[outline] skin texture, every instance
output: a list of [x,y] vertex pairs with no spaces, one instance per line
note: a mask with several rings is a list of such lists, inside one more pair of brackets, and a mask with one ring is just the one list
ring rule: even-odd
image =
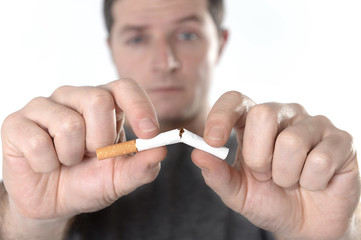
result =
[[357,239],[359,226],[354,213],[360,197],[360,184],[356,153],[349,134],[338,129],[324,116],[309,116],[302,106],[295,104],[266,103],[257,105],[248,97],[238,92],[226,92],[209,111],[207,101],[207,95],[213,68],[217,63],[227,38],[227,31],[218,32],[207,10],[206,0],[122,0],[116,2],[113,8],[114,22],[108,42],[114,62],[122,79],[95,87],[80,87],[64,86],[59,88],[48,98],[35,98],[23,108],[9,116],[4,122],[2,128],[4,186],[0,189],[1,237],[20,239],[60,239],[73,217],[80,213],[98,210],[110,205],[117,199],[154,179],[160,170],[160,163],[167,153],[164,147],[98,162],[95,156],[95,149],[123,139],[123,125],[126,116],[127,123],[139,138],[152,138],[159,132],[173,128],[184,127],[203,136],[210,145],[217,147],[224,145],[233,129],[237,135],[239,144],[234,165],[230,166],[223,161],[199,150],[194,150],[192,160],[202,171],[205,181],[222,199],[226,205],[245,216],[256,225],[276,233],[280,239]]

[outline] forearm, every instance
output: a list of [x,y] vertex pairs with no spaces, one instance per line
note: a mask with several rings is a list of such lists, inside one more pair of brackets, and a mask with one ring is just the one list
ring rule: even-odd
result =
[[1,181],[0,186],[0,239],[9,240],[20,240],[24,239],[29,240],[33,240],[51,239],[58,240],[63,239],[68,225],[68,220],[43,220],[31,219],[27,218],[16,211],[12,211],[10,205],[7,192],[6,191],[3,183]]

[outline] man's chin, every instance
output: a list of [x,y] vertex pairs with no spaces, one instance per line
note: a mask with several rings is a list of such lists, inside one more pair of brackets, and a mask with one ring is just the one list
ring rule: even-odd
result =
[[182,124],[180,123],[184,122],[184,118],[183,117],[179,115],[180,116],[173,115],[175,116],[168,116],[170,115],[166,116],[158,115],[158,119],[160,124],[173,125]]
[[158,119],[161,128],[172,129],[183,127],[184,127],[184,125],[187,121],[185,117],[180,114],[173,114],[175,115],[167,114],[160,114],[158,115]]
[[189,121],[195,117],[196,112],[192,110],[195,107],[191,104],[189,105],[172,102],[172,104],[169,104],[155,105],[156,110],[159,123],[161,124],[161,128],[168,126],[167,128],[176,128],[183,127],[188,123],[189,125]]
[[185,118],[187,114],[187,107],[183,106],[180,106],[179,102],[173,102],[167,101],[169,102],[164,102],[160,104],[153,103],[155,107],[159,121],[163,121],[167,122],[178,121],[181,119]]

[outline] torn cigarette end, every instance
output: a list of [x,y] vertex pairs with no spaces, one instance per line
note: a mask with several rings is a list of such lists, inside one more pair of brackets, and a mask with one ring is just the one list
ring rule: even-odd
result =
[[179,131],[179,136],[181,139],[184,132],[185,132],[184,128],[180,128]]
[[136,146],[136,142],[135,140],[131,140],[131,141],[124,142],[113,145],[108,146],[100,148],[96,150],[97,157],[99,160],[103,160],[105,159],[128,154],[138,152],[138,150]]

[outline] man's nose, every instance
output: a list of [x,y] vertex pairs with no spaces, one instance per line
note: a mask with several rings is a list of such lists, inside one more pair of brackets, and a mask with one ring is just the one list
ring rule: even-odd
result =
[[175,53],[174,47],[169,43],[166,41],[159,41],[154,48],[153,55],[153,67],[155,71],[168,72],[172,72],[180,68],[181,64]]

